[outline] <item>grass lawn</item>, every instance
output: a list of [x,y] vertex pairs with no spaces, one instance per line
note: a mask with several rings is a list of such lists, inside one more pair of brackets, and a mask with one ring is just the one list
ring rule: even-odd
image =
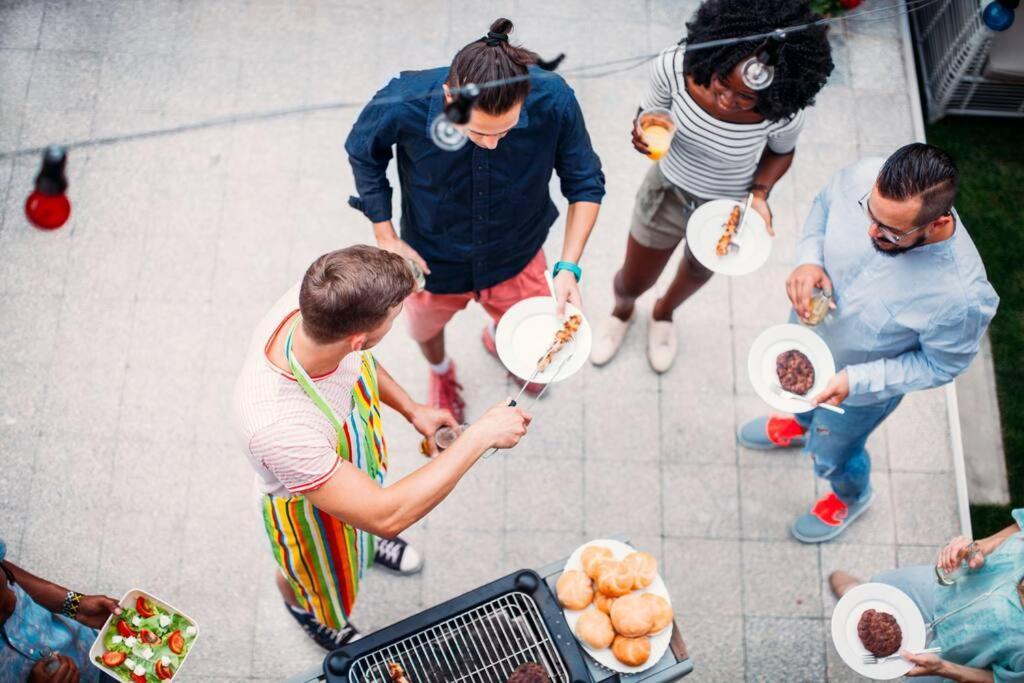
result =
[[927,127],[927,140],[952,154],[961,172],[961,187],[956,206],[983,258],[989,278],[1001,298],[999,309],[990,329],[995,363],[997,391],[1001,412],[1011,498],[1010,507],[971,506],[971,515],[975,538],[981,538],[1011,524],[1009,508],[1024,507],[1024,215],[1020,195],[1024,190],[1024,119],[950,117]]

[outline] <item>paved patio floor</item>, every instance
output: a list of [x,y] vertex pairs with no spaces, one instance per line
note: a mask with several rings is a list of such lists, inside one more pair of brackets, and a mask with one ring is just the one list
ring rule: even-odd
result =
[[[165,597],[198,619],[204,633],[182,681],[278,680],[314,665],[322,656],[282,610],[251,494],[252,475],[233,442],[225,411],[251,328],[264,311],[322,251],[372,239],[368,223],[345,204],[353,186],[342,144],[358,109],[301,114],[72,151],[68,165],[74,214],[67,228],[47,234],[27,226],[21,208],[38,164],[35,156],[0,157],[0,358],[0,529],[11,559],[34,572],[82,590],[120,594],[138,585]],[[516,451],[479,463],[445,503],[407,534],[427,555],[426,571],[412,579],[373,574],[355,615],[362,629],[377,628],[512,570],[558,560],[587,539],[621,532],[659,557],[700,681],[851,681],[829,643],[827,572],[841,566],[862,573],[930,559],[934,548],[959,530],[949,432],[942,390],[911,395],[871,440],[877,502],[847,535],[819,548],[791,541],[787,524],[814,499],[818,487],[805,456],[752,453],[734,444],[735,425],[767,409],[749,387],[744,358],[756,333],[788,315],[783,280],[789,271],[795,238],[814,195],[835,169],[862,156],[887,153],[914,136],[897,21],[835,25],[835,74],[810,114],[793,169],[772,194],[778,234],[769,266],[747,278],[714,280],[677,313],[681,355],[672,371],[659,377],[646,366],[644,325],[632,329],[622,355],[606,369],[587,368],[541,401],[531,433]],[[339,100],[364,101],[396,71],[440,65],[501,14],[516,20],[516,37],[545,56],[566,52],[565,67],[653,52],[677,40],[696,2],[659,0],[464,2],[62,1],[0,0],[0,151],[177,126],[216,117]],[[641,69],[601,79],[572,79],[608,178],[608,195],[584,261],[586,310],[593,316],[609,311],[610,280],[622,257],[633,196],[649,161],[632,151],[626,131],[646,78]],[[485,314],[471,308],[449,328],[473,417],[509,393],[504,373],[477,342]],[[400,326],[379,349],[379,360],[419,398],[425,395],[426,366]],[[395,414],[387,415],[395,479],[421,465],[415,433]],[[547,243],[550,255],[560,246],[560,225]]]

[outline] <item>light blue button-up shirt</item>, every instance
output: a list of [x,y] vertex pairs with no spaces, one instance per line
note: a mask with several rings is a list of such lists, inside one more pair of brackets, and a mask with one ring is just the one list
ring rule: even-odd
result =
[[955,210],[956,230],[951,238],[891,257],[876,252],[867,233],[869,222],[858,202],[873,187],[884,159],[865,159],[839,171],[815,199],[797,247],[796,263],[821,265],[833,283],[835,309],[814,329],[825,341],[834,355],[837,371],[846,368],[851,392],[844,404],[867,405],[913,391],[945,384],[966,369],[977,352],[983,334],[996,311],[999,299],[987,278],[980,255]]

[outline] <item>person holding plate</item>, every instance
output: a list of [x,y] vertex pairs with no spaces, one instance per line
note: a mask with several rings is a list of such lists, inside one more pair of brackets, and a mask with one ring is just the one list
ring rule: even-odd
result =
[[89,650],[110,614],[121,614],[117,599],[100,595],[83,595],[31,574],[6,559],[6,544],[0,539],[0,569],[4,575],[0,583],[0,681],[39,683],[96,683],[113,680],[89,662]]
[[[448,321],[471,301],[477,301],[493,320],[482,332],[483,347],[495,357],[494,325],[511,306],[528,297],[548,296],[543,245],[558,214],[548,187],[553,171],[559,175],[562,193],[569,203],[560,259],[552,269],[560,316],[567,301],[579,307],[580,258],[597,217],[604,191],[604,177],[573,90],[558,76],[537,66],[537,54],[508,42],[513,22],[498,18],[484,36],[460,49],[449,66],[402,73],[379,91],[361,113],[345,143],[359,196],[349,201],[372,222],[378,246],[404,256],[426,274],[425,289],[408,297],[406,313],[409,330],[430,366],[428,392],[430,405],[450,410],[460,422],[464,420],[464,403],[454,364],[446,352],[445,329]],[[465,135],[472,144],[444,150],[432,138],[432,127],[458,99],[453,89],[496,82],[501,84],[481,89],[454,138]],[[402,195],[401,235],[396,234],[392,221],[392,189],[385,174],[395,149]],[[527,390],[536,395],[543,386],[530,384]]]
[[887,159],[865,159],[839,171],[815,199],[797,247],[796,266],[784,285],[793,307],[790,320],[810,322],[815,291],[831,291],[833,310],[813,328],[827,344],[839,370],[817,396],[807,396],[814,404],[829,403],[846,409],[842,415],[819,408],[792,417],[766,416],[751,420],[738,429],[738,443],[752,449],[804,448],[812,457],[817,475],[828,480],[832,488],[790,527],[794,537],[805,543],[823,542],[839,535],[872,503],[871,461],[865,446],[868,437],[896,408],[906,393],[947,384],[968,367],[995,312],[999,299],[987,278],[980,255],[953,206],[960,176],[951,156],[933,146],[915,142],[899,149]]
[[[487,412],[438,455],[432,436],[444,425],[459,433],[459,424],[448,411],[416,403],[376,360],[370,350],[385,337],[416,283],[402,256],[373,247],[360,245],[324,254],[309,267],[301,283],[287,292],[262,320],[255,333],[235,391],[234,414],[242,450],[255,471],[263,523],[279,571],[274,575],[287,609],[313,640],[329,651],[359,635],[349,620],[365,570],[374,564],[404,575],[418,571],[424,562],[417,552],[397,536],[439,504],[483,453],[493,447],[512,448],[525,433],[530,416],[504,401]],[[427,439],[433,459],[410,475],[383,487],[389,460],[382,422],[382,403],[394,409]]]
[[[1024,507],[1012,511],[1015,522],[998,533],[973,543],[964,537],[956,537],[939,552],[935,565],[901,567],[875,575],[870,581],[891,585],[906,593],[917,606],[925,622],[930,640],[927,645],[942,647],[941,655],[902,653],[915,666],[906,675],[910,677],[928,677],[928,681],[950,680],[962,683],[1004,683],[1024,681],[1024,530]],[[863,582],[845,571],[837,570],[830,575],[829,584],[838,599]],[[939,583],[937,574],[941,574],[949,585]]]
[[[651,64],[649,87],[639,110],[668,109],[676,130],[666,154],[648,171],[636,196],[624,261],[613,281],[615,304],[609,316],[598,324],[590,360],[596,365],[605,365],[616,355],[635,316],[635,301],[656,283],[677,246],[686,236],[687,223],[697,207],[716,197],[742,201],[751,191],[754,196],[751,208],[763,217],[770,234],[774,234],[768,201],[773,187],[790,167],[804,119],[803,110],[812,104],[834,67],[825,27],[817,26],[787,35],[779,45],[773,81],[758,91],[744,81],[743,70],[764,42],[760,39],[695,50],[677,44],[663,51]],[[705,0],[687,26],[686,43],[692,44],[771,32],[776,29],[820,20],[804,0]],[[655,372],[666,372],[675,360],[678,346],[672,313],[711,278],[712,272],[698,261],[686,245],[675,278],[655,304],[648,320],[648,359]],[[633,146],[644,155],[653,153],[634,119],[632,135]]]

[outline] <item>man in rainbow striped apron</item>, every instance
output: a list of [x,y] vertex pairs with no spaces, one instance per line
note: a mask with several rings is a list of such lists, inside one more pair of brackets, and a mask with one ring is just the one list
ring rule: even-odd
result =
[[244,452],[256,472],[262,518],[279,571],[276,579],[289,612],[319,645],[332,650],[359,635],[349,620],[364,572],[374,563],[403,574],[419,571],[423,559],[396,535],[423,517],[445,497],[482,454],[491,447],[511,448],[525,432],[530,417],[503,401],[464,431],[453,445],[408,476],[386,488],[382,486],[389,462],[381,417],[381,402],[400,412],[423,436],[432,436],[441,426],[460,427],[449,412],[414,402],[368,351],[385,337],[416,283],[403,257],[372,247],[354,246],[323,255],[309,267],[301,284],[291,289],[264,317],[257,329],[234,394],[235,421]]

